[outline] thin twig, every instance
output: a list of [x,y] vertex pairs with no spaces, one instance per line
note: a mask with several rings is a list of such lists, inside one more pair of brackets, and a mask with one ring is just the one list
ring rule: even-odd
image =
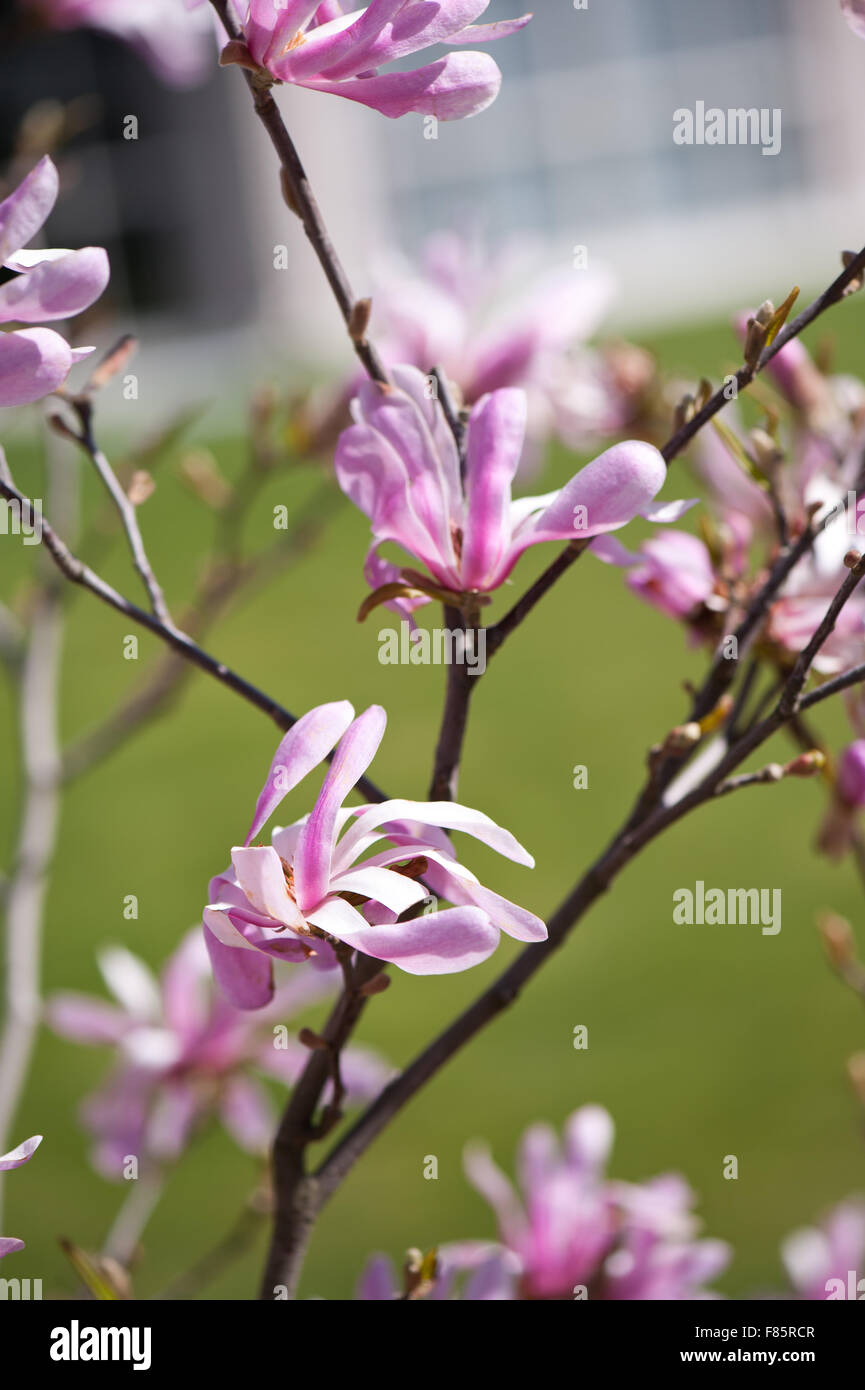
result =
[[[244,69],[243,74],[253,99],[254,108],[266,131],[277,154],[283,174],[283,188],[290,206],[300,219],[338,305],[355,351],[371,379],[381,384],[388,384],[389,377],[379,352],[363,333],[358,333],[355,328],[358,302],[329,234],[298,153],[279,112],[269,87],[258,76]],[[236,39],[242,37],[225,0],[212,0],[213,7],[230,37]]]
[[107,490],[120,517],[129,545],[134,565],[141,578],[150,600],[152,611],[165,628],[174,630],[174,625],[163,592],[147,555],[137,516],[137,509],[120,483],[107,457],[96,441],[93,430],[93,407],[90,398],[83,396],[68,400],[79,422],[79,432],[70,429],[59,416],[53,417],[52,423],[66,437],[77,444],[90,459]]
[[[7,474],[6,478],[0,478],[0,495],[19,503],[29,524],[39,527],[41,542],[62,574],[72,583],[82,587],[136,624],[145,628],[196,666],[263,712],[284,732],[293,726],[297,719],[287,709],[198,646],[185,632],[167,627],[153,615],[138,607],[113,588],[72,553],[44,517],[37,518],[32,502],[18,490]],[[356,786],[372,801],[383,801],[386,795],[365,775]]]

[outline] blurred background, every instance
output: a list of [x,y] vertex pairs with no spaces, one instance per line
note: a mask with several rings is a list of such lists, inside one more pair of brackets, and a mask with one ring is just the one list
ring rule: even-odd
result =
[[[456,1060],[377,1143],[324,1214],[306,1267],[303,1296],[348,1297],[367,1254],[492,1233],[489,1214],[460,1174],[464,1142],[484,1136],[508,1168],[519,1133],[536,1118],[556,1125],[589,1099],[608,1106],[618,1125],[613,1174],[635,1180],[678,1169],[698,1192],[706,1233],[732,1241],[736,1256],[720,1287],[739,1298],[784,1285],[777,1252],[781,1237],[864,1185],[861,1112],[845,1081],[845,1059],[863,1043],[861,1007],[826,968],[813,921],[824,906],[862,920],[862,884],[809,852],[825,799],[818,783],[803,782],[729,799],[686,820],[638,860],[516,1006]],[[351,103],[295,89],[278,93],[336,243],[360,293],[392,244],[411,256],[441,226],[479,232],[493,248],[516,232],[542,238],[550,266],[571,264],[576,245],[613,273],[619,292],[605,330],[641,343],[671,375],[718,380],[741,359],[729,320],[747,302],[821,289],[838,271],[840,249],[862,244],[865,215],[862,139],[865,45],[853,41],[835,5],[803,0],[596,0],[582,12],[563,0],[543,5],[524,34],[494,46],[506,83],[490,111],[425,138],[420,117],[392,122]],[[113,279],[86,328],[103,347],[125,330],[141,336],[138,400],[123,400],[115,384],[99,403],[106,443],[119,466],[191,403],[196,419],[161,447],[156,492],[141,516],[152,557],[172,603],[181,612],[201,575],[216,524],[182,468],[190,450],[205,451],[229,481],[245,466],[243,423],[250,387],[265,379],[287,394],[351,368],[339,323],[300,228],[280,200],[272,156],[237,72],[218,71],[193,90],[168,90],[133,50],[103,34],[16,32],[0,52],[1,160],[22,172],[39,154],[40,131],[62,124],[62,198],[49,225],[49,245],[106,245]],[[628,596],[620,574],[586,559],[504,650],[476,699],[459,796],[499,817],[537,856],[535,873],[496,863],[496,888],[546,916],[620,823],[639,784],[647,747],[686,713],[682,680],[698,678],[705,662],[674,625]],[[277,739],[268,721],[215,684],[196,676],[181,703],[68,789],[48,897],[45,987],[102,992],[93,952],[110,941],[127,945],[156,968],[200,914],[208,882],[245,826]],[[441,670],[380,666],[374,630],[357,624],[367,523],[331,496],[311,539],[253,603],[233,607],[206,640],[210,650],[297,712],[330,698],[386,705],[391,723],[373,775],[405,796],[425,796],[443,686]],[[46,1134],[37,1159],[7,1184],[5,1228],[28,1242],[13,1271],[67,1296],[75,1284],[56,1237],[97,1248],[124,1194],[91,1171],[77,1113],[109,1058],[44,1034],[14,1135]],[[214,1129],[185,1157],[147,1230],[135,1290],[149,1297],[218,1239],[259,1177],[257,1166]],[[96,725],[158,655],[156,642],[142,633],[138,664],[121,659],[125,623],[84,595],[69,599],[61,719],[67,740]],[[491,963],[462,977],[416,981],[403,977],[367,1011],[361,1037],[398,1065],[408,1059],[511,958],[508,941]],[[672,893],[695,883],[783,888],[783,931],[673,926]],[[674,146],[673,110],[705,104],[782,109],[782,151]],[[272,534],[273,506],[317,513],[322,465],[301,461],[264,483],[245,519],[242,546],[255,554]],[[855,299],[822,320],[805,340],[853,376],[865,374],[864,307]],[[0,689],[2,862],[14,848],[19,788],[14,704],[6,682]],[[43,457],[38,410],[2,421],[17,479],[41,496]],[[264,1248],[262,1233],[206,1296],[249,1298]],[[19,592],[34,554],[2,544],[3,595]],[[127,593],[134,587],[122,548],[100,539],[98,568]],[[580,460],[556,445],[545,460],[540,491],[566,480]],[[84,532],[102,516],[97,479],[82,473]],[[551,556],[534,552],[520,564],[514,596]],[[679,463],[665,495],[692,495],[693,483]],[[838,712],[821,709],[821,727],[837,745],[843,728]],[[574,765],[588,765],[589,789],[572,788]],[[728,1154],[739,1156],[739,1181],[721,1177]],[[482,876],[493,860],[472,849],[468,862]],[[424,1181],[424,1157],[439,1157],[439,1179]],[[589,1027],[589,1050],[573,1049],[576,1025]],[[123,918],[128,893],[140,900],[138,921]],[[290,800],[288,815],[308,809],[308,789]],[[495,0],[488,18],[505,18],[517,7]],[[274,269],[274,247],[285,245],[288,269]],[[137,139],[123,138],[128,116],[137,117]]]

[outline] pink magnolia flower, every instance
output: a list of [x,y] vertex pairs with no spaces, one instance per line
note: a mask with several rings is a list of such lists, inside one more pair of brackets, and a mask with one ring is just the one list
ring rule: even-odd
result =
[[[849,1297],[850,1275],[854,1274],[853,1285],[865,1279],[865,1203],[860,1199],[849,1199],[835,1207],[818,1227],[803,1228],[792,1233],[782,1244],[782,1257],[788,1276],[798,1298],[810,1301],[841,1299]],[[854,1297],[859,1298],[865,1286],[864,1282]]]
[[[0,1156],[0,1172],[8,1171],[19,1167],[28,1162],[42,1141],[42,1135],[37,1135],[26,1140],[14,1150]],[[19,1251],[25,1248],[24,1242],[19,1239],[10,1237],[0,1237],[0,1258]]]
[[[465,1154],[468,1178],[492,1206],[498,1219],[502,1278],[512,1269],[513,1297],[524,1299],[573,1299],[584,1288],[591,1298],[609,1300],[680,1300],[713,1296],[701,1286],[720,1272],[729,1260],[729,1249],[722,1241],[694,1240],[696,1225],[690,1210],[694,1196],[680,1177],[668,1174],[641,1185],[610,1182],[603,1175],[614,1137],[611,1116],[600,1106],[586,1105],[574,1113],[566,1124],[562,1147],[553,1130],[543,1124],[529,1128],[523,1139],[518,1161],[522,1202],[485,1148],[474,1146]],[[442,1247],[451,1261],[459,1264],[472,1245]],[[481,1243],[473,1257],[489,1270],[490,1246]]]
[[[101,953],[100,968],[117,1004],[84,995],[60,992],[48,1001],[47,1020],[56,1033],[80,1043],[113,1047],[118,1057],[106,1081],[84,1106],[84,1121],[95,1140],[92,1160],[99,1171],[110,1178],[120,1177],[127,1156],[136,1155],[142,1163],[174,1161],[209,1118],[216,1115],[239,1146],[255,1155],[267,1151],[276,1124],[268,1094],[254,1073],[261,1072],[291,1087],[308,1057],[308,1050],[282,1026],[293,1016],[335,992],[339,982],[335,973],[301,968],[275,990],[269,1008],[253,1016],[235,1011],[213,987],[209,960],[198,928],[187,934],[166,965],[159,982],[140,959],[120,947]],[[391,1073],[373,1052],[351,1047],[343,1053],[342,1075],[349,1101],[367,1099],[380,1092]]]
[[408,580],[411,588],[424,590],[424,579],[413,571],[405,573],[377,556],[380,543],[395,541],[425,566],[433,589],[460,595],[490,592],[505,582],[524,549],[544,541],[590,539],[614,531],[639,515],[661,521],[675,520],[689,504],[651,504],[665,479],[666,469],[659,451],[647,443],[631,441],[613,446],[577,473],[562,489],[545,495],[512,500],[511,483],[519,463],[526,427],[526,400],[523,391],[503,388],[481,398],[472,409],[467,432],[465,482],[461,478],[457,446],[438,403],[430,397],[428,379],[413,366],[394,369],[395,387],[383,391],[373,383],[363,383],[353,407],[355,423],[340,436],[334,463],[341,490],[371,519],[374,544],[367,561],[367,578],[375,585]]
[[280,81],[339,95],[372,107],[392,119],[414,111],[448,121],[471,116],[485,109],[496,98],[502,81],[500,69],[487,54],[458,51],[413,70],[381,73],[382,67],[433,46],[485,43],[517,32],[532,16],[482,25],[473,24],[488,8],[488,0],[374,0],[365,8],[346,14],[338,0],[251,0],[244,18],[239,4],[234,7],[242,23],[247,52],[239,52],[234,44],[226,50],[223,61],[254,62]]
[[865,0],[841,0],[841,8],[853,32],[861,38],[865,38]]
[[[396,800],[345,808],[342,803],[373,760],[386,726],[385,710],[373,705],[356,719],[348,701],[319,706],[301,718],[280,742],[258,801],[246,842],[232,850],[232,868],[210,882],[210,903],[204,910],[205,937],[216,977],[230,1001],[240,1008],[259,1008],[271,999],[273,960],[310,960],[317,968],[329,968],[339,944],[394,964],[411,974],[446,974],[466,969],[490,956],[498,944],[500,929],[522,941],[544,940],[547,929],[537,917],[482,886],[471,872],[459,863],[444,830],[468,833],[511,860],[532,867],[535,862],[512,835],[482,813],[455,803]],[[275,830],[270,847],[251,844],[286,795],[339,743],[312,812],[287,828]],[[429,891],[454,905],[404,920],[406,912],[434,904]],[[382,839],[392,846],[360,858]]]
[[625,559],[629,566],[626,582],[633,591],[664,614],[676,619],[688,619],[705,604],[711,604],[715,587],[715,575],[710,554],[702,540],[688,533],[670,528],[655,535],[643,543],[636,554]]
[[199,15],[192,12],[201,0],[127,0],[22,0],[23,8],[47,27],[62,30],[86,27],[100,30],[128,43],[138,51],[162,80],[173,86],[187,86],[201,80],[207,71],[212,42],[212,25],[206,8]]
[[[69,318],[83,311],[100,296],[110,276],[105,250],[93,247],[76,250],[23,250],[41,228],[53,208],[58,192],[58,172],[46,155],[0,205],[0,264],[17,273],[0,286],[0,324],[16,323],[37,324]],[[56,331],[41,326],[0,332],[0,406],[28,404],[59,388],[74,363],[91,352],[92,348],[72,349]]]

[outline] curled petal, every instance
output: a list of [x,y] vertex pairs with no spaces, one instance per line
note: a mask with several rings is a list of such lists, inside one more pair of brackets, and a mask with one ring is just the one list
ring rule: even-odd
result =
[[44,156],[16,189],[0,205],[0,263],[5,264],[12,254],[26,245],[44,224],[56,201],[59,183],[56,167],[48,156]]
[[45,260],[0,286],[0,322],[38,323],[74,317],[92,304],[102,293],[108,283],[110,272],[107,254],[102,248],[89,247],[69,252],[58,259]]
[[288,792],[325,758],[348,727],[354,715],[354,709],[348,701],[340,701],[316,707],[298,719],[281,741],[271,764],[266,781],[257,802],[253,821],[245,841],[246,846],[259,834],[262,827]]
[[380,706],[371,706],[353,723],[340,742],[314,808],[301,831],[294,860],[295,889],[298,903],[304,911],[315,906],[327,894],[337,823],[337,816],[343,801],[370,764],[380,744],[386,725],[386,713]]
[[415,70],[331,82],[319,77],[307,78],[298,84],[317,90],[337,94],[373,108],[389,118],[398,118],[411,112],[433,116],[443,121],[467,118],[484,110],[494,101],[501,87],[502,75],[493,59],[484,53],[457,52]]
[[7,1171],[17,1168],[28,1162],[42,1142],[42,1135],[35,1135],[24,1141],[12,1151],[0,1156],[0,1172]]
[[327,912],[318,911],[311,916],[315,923],[362,953],[396,964],[409,974],[436,975],[460,972],[486,960],[496,949],[500,937],[484,912],[477,908],[455,908],[422,916],[408,922],[370,925],[356,911],[340,900],[334,900],[326,904]]

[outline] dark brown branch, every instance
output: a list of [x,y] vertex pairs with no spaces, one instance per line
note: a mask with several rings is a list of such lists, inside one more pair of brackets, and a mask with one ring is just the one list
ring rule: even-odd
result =
[[[775,708],[765,720],[749,729],[696,789],[670,806],[658,806],[633,828],[628,821],[575,886],[548,923],[548,941],[526,947],[508,969],[383,1091],[326,1159],[316,1175],[319,1201],[326,1202],[363,1152],[402,1108],[465,1044],[515,1000],[526,984],[564,941],[583,916],[641,850],[690,811],[736,789],[729,782],[739,765],[799,711],[801,693],[813,659],[833,628],[836,618],[864,576],[865,562],[861,562],[843,581],[826,615],[788,677]],[[751,785],[754,778],[745,778],[738,785]]]

